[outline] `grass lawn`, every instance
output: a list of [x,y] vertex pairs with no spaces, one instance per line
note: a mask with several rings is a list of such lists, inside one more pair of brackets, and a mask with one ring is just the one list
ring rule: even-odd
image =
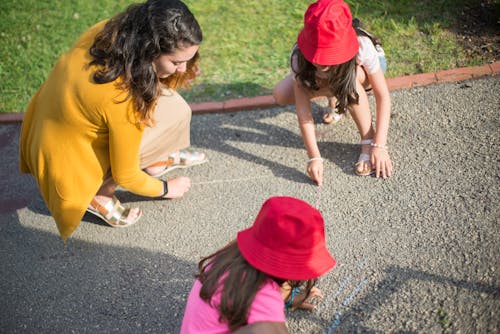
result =
[[[288,58],[290,50],[302,25],[303,15],[307,7],[313,1],[299,0],[184,0],[199,21],[204,33],[204,40],[200,50],[202,73],[191,90],[183,94],[189,102],[208,101],[269,94],[275,83],[288,73]],[[114,0],[89,1],[85,0],[1,0],[0,8],[0,112],[22,112],[33,94],[44,81],[59,55],[70,47],[79,35],[97,21],[107,18],[124,9],[134,1]],[[388,60],[388,77],[433,71],[450,68],[482,64],[484,60],[466,53],[450,28],[454,25],[461,10],[465,4],[477,4],[478,0],[358,0],[348,0],[354,16],[359,17],[373,33],[381,37]]]

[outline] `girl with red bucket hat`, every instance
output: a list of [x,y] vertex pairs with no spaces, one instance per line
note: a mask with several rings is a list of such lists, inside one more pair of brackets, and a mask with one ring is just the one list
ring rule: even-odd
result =
[[317,279],[335,266],[336,262],[326,248],[323,219],[320,212],[302,200],[290,197],[271,197],[263,205],[252,226],[238,233],[236,240],[209,256],[202,259],[199,264],[199,271],[189,296],[181,328],[181,334],[250,333],[288,333],[285,322],[285,308],[295,308],[314,309],[310,302],[313,298],[322,297],[321,292],[314,286]]
[[[319,0],[310,5],[304,16],[304,26],[291,53],[291,74],[276,85],[273,94],[278,104],[295,104],[300,128],[309,159],[307,163],[307,173],[319,186],[323,182],[323,161],[317,144],[311,108],[310,99],[320,96],[328,97],[331,109],[337,109],[341,116],[348,110],[355,122],[361,137],[361,153],[355,167],[355,173],[360,176],[373,175],[385,178],[390,177],[393,169],[386,144],[389,125],[391,104],[388,88],[384,77],[385,61],[382,50],[372,42],[371,36],[359,27],[353,28],[353,22],[349,6],[342,0]],[[373,127],[371,113],[366,91],[372,89],[376,100],[376,128]]]

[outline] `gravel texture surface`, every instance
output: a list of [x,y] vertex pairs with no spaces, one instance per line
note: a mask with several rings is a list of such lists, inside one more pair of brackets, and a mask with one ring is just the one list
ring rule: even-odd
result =
[[[32,177],[17,173],[19,124],[0,125],[0,151],[3,161],[0,170],[0,333],[177,333],[198,260],[234,239],[237,231],[251,225],[262,203],[270,196],[287,195],[302,198],[320,209],[325,218],[328,246],[339,264],[318,283],[325,296],[314,312],[297,311],[287,314],[289,333],[499,333],[500,292],[499,287],[499,135],[500,77],[487,78],[391,92],[393,114],[388,143],[395,166],[395,175],[389,180],[354,176],[353,165],[359,153],[358,136],[352,119],[348,118],[332,126],[317,124],[320,148],[325,159],[325,185],[319,189],[304,175],[306,158],[293,106],[261,110],[193,116],[192,145],[206,152],[210,160],[208,164],[174,172],[166,177],[183,174],[192,177],[193,187],[184,199],[169,201],[149,200],[121,190],[116,194],[126,205],[140,205],[145,212],[139,224],[126,229],[112,229],[88,215],[64,248]],[[323,100],[314,107],[318,121]]]

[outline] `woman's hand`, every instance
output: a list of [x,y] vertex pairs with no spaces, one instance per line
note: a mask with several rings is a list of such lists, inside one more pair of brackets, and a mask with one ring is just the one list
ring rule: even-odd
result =
[[190,178],[182,176],[169,180],[168,181],[168,191],[164,198],[172,199],[181,197],[189,190],[191,186],[191,182]]
[[376,147],[372,147],[371,152],[371,163],[375,170],[375,175],[377,178],[381,176],[384,179],[392,176],[392,169],[393,171],[392,163],[390,157],[386,148]]
[[310,178],[320,186],[322,185],[323,177],[323,161],[321,160],[311,160],[313,161],[308,161],[307,166],[307,173]]

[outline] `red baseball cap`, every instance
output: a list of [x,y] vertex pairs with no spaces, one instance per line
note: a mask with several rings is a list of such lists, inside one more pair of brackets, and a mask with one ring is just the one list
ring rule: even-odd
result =
[[270,197],[262,206],[252,227],[239,232],[237,236],[237,243],[241,253],[248,263],[257,269],[271,276],[287,280],[306,280],[319,277],[334,267],[337,262],[326,248],[323,217],[319,211],[303,201],[292,197]]
[[358,53],[359,45],[355,31],[352,26],[352,15],[349,7],[343,0],[319,0],[309,6],[304,16],[304,26],[298,37],[297,43],[299,48],[304,56],[309,62],[321,65],[336,65],[344,63],[353,58]]

